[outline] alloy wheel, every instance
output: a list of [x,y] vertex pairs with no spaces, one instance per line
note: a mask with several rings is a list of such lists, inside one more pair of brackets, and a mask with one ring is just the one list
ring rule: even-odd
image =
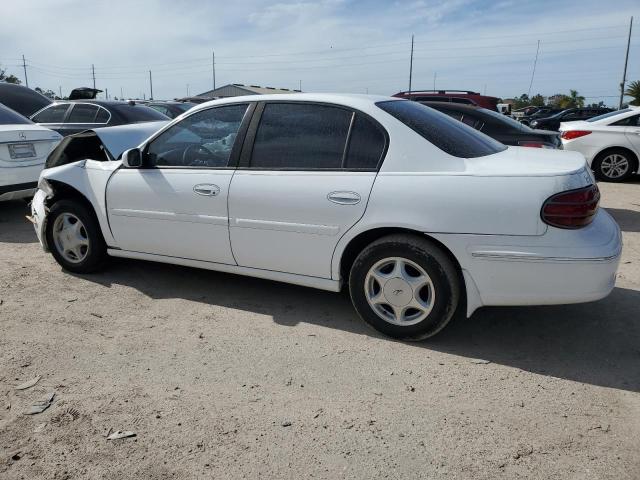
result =
[[376,262],[369,270],[366,276],[364,285],[367,302],[378,316],[391,324],[404,326],[413,325],[420,322],[426,318],[433,308],[435,299],[435,291],[432,280],[424,269],[413,261],[400,257],[389,257]]
[[617,153],[613,153],[603,158],[601,162],[600,168],[604,176],[611,179],[617,179],[623,177],[628,171],[630,166],[627,157]]

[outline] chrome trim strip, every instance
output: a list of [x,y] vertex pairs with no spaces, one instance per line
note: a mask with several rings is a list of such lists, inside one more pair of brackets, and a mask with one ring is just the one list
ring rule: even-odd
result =
[[114,216],[142,218],[157,220],[192,223],[199,223],[226,226],[228,225],[228,218],[221,216],[214,216],[198,214],[190,214],[156,211],[150,211],[130,209],[110,209],[109,213]]
[[568,257],[552,257],[529,254],[515,254],[511,253],[507,254],[494,253],[490,252],[473,252],[472,257],[484,260],[497,261],[533,262],[566,263],[608,263],[619,258],[621,254],[621,246],[614,255],[603,257],[582,258]]
[[328,225],[306,224],[272,221],[236,218],[231,226],[241,228],[250,228],[266,230],[284,231],[297,233],[314,234],[319,235],[334,236],[338,234],[340,229],[338,225]]

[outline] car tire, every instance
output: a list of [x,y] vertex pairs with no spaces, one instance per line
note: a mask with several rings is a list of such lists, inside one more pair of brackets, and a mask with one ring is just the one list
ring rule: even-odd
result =
[[107,257],[107,248],[97,220],[93,212],[82,203],[66,200],[60,200],[51,207],[48,215],[45,235],[49,249],[56,260],[65,270],[76,273],[89,273],[99,271],[104,267]]
[[460,299],[460,283],[457,269],[452,260],[437,245],[425,238],[404,234],[394,234],[382,238],[368,245],[356,258],[349,275],[349,290],[353,305],[361,318],[379,332],[397,339],[417,341],[431,337],[444,328],[454,316]]
[[594,160],[592,164],[592,169],[597,179],[609,182],[622,182],[628,179],[638,167],[637,162],[639,161],[629,151],[622,149],[611,149],[599,154]]

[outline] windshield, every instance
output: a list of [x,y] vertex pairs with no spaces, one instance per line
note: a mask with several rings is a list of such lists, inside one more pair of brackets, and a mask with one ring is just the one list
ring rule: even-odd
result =
[[450,155],[463,158],[474,158],[494,154],[506,149],[507,147],[488,136],[443,113],[419,103],[407,100],[392,100],[375,103],[378,107],[393,116],[437,147]]
[[26,124],[31,124],[32,122],[23,116],[19,114],[11,109],[1,104],[0,105],[0,125]]
[[492,110],[482,108],[478,110],[485,114],[489,115],[503,122],[508,124],[514,128],[518,129],[525,132],[532,132],[533,130],[527,126],[508,116]]
[[632,109],[628,108],[620,110],[619,110],[612,112],[607,113],[585,120],[588,122],[593,122],[611,117],[618,116],[616,115],[627,113],[632,111]]

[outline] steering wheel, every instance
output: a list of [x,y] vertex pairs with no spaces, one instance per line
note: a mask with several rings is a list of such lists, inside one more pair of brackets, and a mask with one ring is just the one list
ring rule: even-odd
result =
[[[190,144],[184,149],[182,156],[182,164],[185,166],[189,166],[197,163],[196,161],[200,155],[201,152],[206,152],[200,144]],[[194,157],[191,159],[191,155]]]

